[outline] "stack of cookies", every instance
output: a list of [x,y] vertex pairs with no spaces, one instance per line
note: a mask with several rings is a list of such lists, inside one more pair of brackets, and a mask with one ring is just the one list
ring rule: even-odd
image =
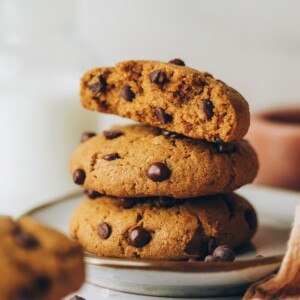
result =
[[151,61],[128,61],[117,64],[114,68],[97,68],[87,72],[81,80],[81,103],[85,108],[105,113],[109,113],[133,119],[141,124],[114,127],[97,135],[90,132],[83,133],[81,144],[71,158],[70,170],[75,183],[85,188],[86,198],[76,209],[72,217],[70,228],[72,237],[78,240],[85,249],[97,255],[109,257],[178,260],[186,259],[233,260],[234,256],[230,250],[250,241],[257,229],[257,220],[255,211],[249,202],[232,191],[254,180],[258,168],[257,155],[247,141],[242,139],[249,127],[249,107],[245,99],[235,90],[206,72],[201,72],[185,66],[182,60],[176,59],[166,63]]

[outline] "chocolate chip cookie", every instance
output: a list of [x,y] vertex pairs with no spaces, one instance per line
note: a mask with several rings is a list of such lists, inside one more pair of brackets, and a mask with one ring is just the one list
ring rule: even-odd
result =
[[246,134],[249,126],[249,109],[247,101],[235,90],[206,72],[201,72],[185,66],[183,62],[177,59],[168,63],[153,61],[129,61],[118,63],[115,68],[96,68],[85,73],[81,80],[81,103],[85,108],[105,113],[110,113],[135,120],[141,123],[151,125],[197,139],[204,139],[215,142],[218,138],[225,142],[239,140]]
[[100,256],[127,258],[161,259],[172,260],[187,259],[193,257],[204,258],[207,254],[211,254],[218,245],[226,244],[230,247],[235,247],[250,241],[256,230],[257,226],[256,214],[252,206],[243,198],[235,194],[231,193],[219,195],[201,197],[194,199],[177,199],[162,197],[156,197],[149,199],[116,198],[108,196],[100,196],[96,199],[86,198],[74,211],[70,225],[71,236],[79,241],[85,249]]
[[230,192],[252,181],[256,176],[258,165],[256,154],[252,147],[244,140],[231,143],[211,143],[201,140],[196,140],[153,127],[142,125],[115,126],[111,131],[106,131],[83,142],[71,157],[70,169],[74,182],[87,189],[108,195],[123,197],[169,196],[177,198],[186,198],[204,195]]
[[51,229],[41,225],[29,218],[25,217],[15,222],[9,217],[0,217],[0,265],[1,269],[0,282],[0,291],[2,300],[57,300],[78,289],[84,281],[84,268],[83,257],[80,245],[77,242],[71,241],[61,234]]

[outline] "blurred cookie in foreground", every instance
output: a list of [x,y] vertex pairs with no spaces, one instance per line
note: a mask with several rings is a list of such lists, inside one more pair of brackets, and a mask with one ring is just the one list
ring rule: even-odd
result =
[[213,254],[217,256],[223,256],[213,251],[219,246],[225,244],[229,247],[234,248],[250,241],[257,229],[257,218],[255,210],[247,200],[236,194],[231,193],[219,195],[199,197],[192,199],[176,199],[165,197],[141,198],[137,199],[127,198],[116,198],[102,195],[95,199],[87,197],[75,210],[72,217],[70,226],[71,236],[79,241],[85,249],[99,256],[127,258],[136,258],[162,260],[178,260],[196,257],[202,259],[209,254]]
[[83,282],[85,277],[83,257],[82,251],[78,243],[70,240],[62,234],[56,231],[38,223],[28,217],[24,217],[14,222],[10,217],[0,216],[0,265],[1,271],[0,282],[1,300],[57,300],[79,289]]

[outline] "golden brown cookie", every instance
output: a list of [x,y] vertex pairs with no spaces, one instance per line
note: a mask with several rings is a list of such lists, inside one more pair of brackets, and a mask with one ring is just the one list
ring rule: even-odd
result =
[[1,269],[0,282],[0,291],[2,300],[26,300],[57,300],[78,289],[84,281],[84,268],[83,257],[80,245],[76,242],[70,240],[61,234],[47,227],[41,225],[29,218],[25,217],[15,222],[10,217],[0,217],[0,265]]
[[246,134],[249,126],[249,109],[247,101],[236,91],[221,81],[213,78],[210,74],[187,67],[173,64],[154,61],[126,61],[117,64],[115,68],[96,68],[85,73],[81,80],[81,103],[85,108],[101,112],[116,114],[120,116],[130,118],[139,122],[161,128],[197,139],[205,139],[209,141],[220,139],[225,142],[239,140]]
[[250,241],[256,230],[257,226],[256,214],[252,206],[243,198],[234,193],[221,195],[209,196],[195,199],[175,200],[171,198],[159,197],[151,199],[123,199],[104,196],[93,199],[87,198],[76,208],[72,217],[70,226],[71,236],[79,241],[85,249],[100,256],[110,257],[156,259],[176,260],[194,257],[203,257],[210,253],[219,245],[226,244],[230,247],[235,247]]
[[170,196],[177,198],[186,198],[204,195],[230,192],[250,182],[255,178],[258,167],[257,157],[252,147],[244,140],[228,144],[221,143],[217,144],[189,138],[183,138],[177,135],[167,134],[156,128],[142,125],[116,126],[112,131],[106,131],[83,142],[75,152],[71,159],[70,169],[74,182],[81,185],[85,188],[99,192],[103,194],[122,197]]

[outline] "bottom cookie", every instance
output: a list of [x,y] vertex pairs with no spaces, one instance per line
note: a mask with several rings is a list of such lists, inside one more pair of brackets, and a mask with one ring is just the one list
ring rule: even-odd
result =
[[257,217],[254,209],[248,201],[234,193],[182,200],[162,197],[144,199],[122,198],[117,198],[106,196],[101,196],[95,199],[86,198],[74,211],[70,225],[71,236],[79,241],[83,248],[97,255],[109,257],[155,259],[160,260],[179,260],[194,257],[202,258],[208,254],[212,253],[216,246],[225,244],[233,248],[250,241],[257,229]]
[[82,250],[78,243],[71,241],[63,235],[28,218],[22,218],[15,223],[10,217],[0,217],[0,266],[1,270],[0,281],[0,299],[5,300],[55,300],[60,299],[70,293],[79,289],[84,280],[84,266]]

